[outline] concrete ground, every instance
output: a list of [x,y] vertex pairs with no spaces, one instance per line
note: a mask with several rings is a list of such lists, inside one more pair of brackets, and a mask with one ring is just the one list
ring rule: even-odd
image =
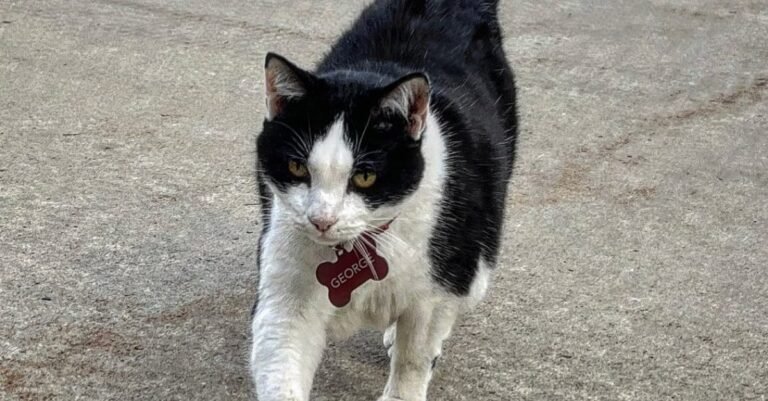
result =
[[[457,327],[433,383],[431,400],[767,400],[768,391],[768,19],[765,0],[707,0],[539,1],[503,0],[506,48],[519,79],[522,126],[518,172],[511,187],[502,263],[489,298]],[[254,188],[254,138],[263,116],[262,71],[264,52],[273,49],[309,67],[363,6],[364,1],[263,0],[58,0],[22,1],[0,0],[0,400],[246,400],[251,396],[246,367],[249,311],[254,296],[258,204]],[[365,333],[331,347],[316,380],[315,400],[374,400],[384,384],[387,362],[377,334]]]

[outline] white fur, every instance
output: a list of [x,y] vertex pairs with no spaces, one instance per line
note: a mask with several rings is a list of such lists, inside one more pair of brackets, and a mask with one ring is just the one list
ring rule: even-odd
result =
[[[272,192],[277,195],[277,200],[285,205],[285,213],[279,214],[281,219],[293,222],[294,226],[318,243],[330,245],[353,239],[368,229],[368,224],[375,225],[361,196],[346,191],[353,165],[353,154],[349,144],[344,140],[343,115],[330,128],[328,133],[312,147],[308,160],[308,167],[312,182],[311,187],[304,185],[292,187],[284,195],[272,187]],[[310,218],[326,218],[339,221],[326,232],[321,235],[310,222]],[[385,212],[382,216],[372,216],[376,218],[395,217]]]
[[[389,330],[392,352],[390,375],[381,400],[425,401],[433,359],[439,355],[443,340],[447,338],[458,314],[481,299],[488,284],[488,270],[483,262],[468,297],[457,297],[444,292],[431,280],[428,243],[438,215],[446,169],[447,154],[438,119],[430,113],[422,145],[425,167],[423,178],[417,190],[397,206],[379,208],[374,213],[368,210],[360,197],[345,190],[352,171],[352,145],[345,141],[341,120],[337,121],[323,139],[314,145],[308,164],[312,179],[312,188],[303,185],[283,194],[272,188],[274,198],[270,228],[265,234],[262,246],[258,309],[252,324],[253,340],[251,367],[259,401],[308,401],[314,373],[321,358],[327,335],[342,338],[366,327]],[[397,215],[387,232],[378,237],[378,252],[389,260],[390,274],[382,281],[369,281],[353,292],[351,302],[343,308],[336,308],[328,301],[326,289],[315,279],[315,269],[320,262],[333,258],[333,250],[324,243],[351,240],[372,226],[379,226]],[[308,215],[327,214],[339,219],[326,238],[321,238],[308,222]]]

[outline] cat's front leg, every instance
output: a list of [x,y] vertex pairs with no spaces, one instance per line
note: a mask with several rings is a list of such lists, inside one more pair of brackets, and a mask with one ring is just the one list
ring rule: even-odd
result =
[[314,375],[321,358],[326,342],[325,323],[321,315],[283,297],[271,299],[267,297],[260,300],[253,322],[253,344],[251,356],[251,369],[259,401],[308,401]]
[[379,401],[425,401],[429,384],[436,361],[441,352],[442,343],[449,334],[456,317],[456,310],[450,305],[435,305],[428,302],[424,302],[406,310],[399,318],[396,324],[395,332],[390,334],[394,341],[391,348],[390,375],[383,394]]

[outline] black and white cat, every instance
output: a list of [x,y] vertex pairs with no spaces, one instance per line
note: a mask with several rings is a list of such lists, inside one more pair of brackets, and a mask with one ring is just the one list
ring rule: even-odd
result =
[[364,327],[382,328],[391,359],[390,375],[380,400],[424,401],[436,359],[458,316],[476,304],[485,294],[497,257],[504,212],[504,202],[514,158],[517,122],[513,76],[502,48],[502,33],[497,19],[498,0],[380,0],[369,6],[313,72],[303,70],[281,57],[270,53],[265,60],[267,114],[257,142],[258,178],[263,214],[259,254],[259,294],[252,325],[253,335],[251,367],[259,401],[307,401],[328,336],[345,337]]

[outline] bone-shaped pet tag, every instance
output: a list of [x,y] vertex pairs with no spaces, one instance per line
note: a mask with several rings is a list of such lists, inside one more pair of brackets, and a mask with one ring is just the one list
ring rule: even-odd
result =
[[387,276],[389,270],[387,260],[377,253],[375,239],[371,234],[363,233],[364,241],[358,241],[358,247],[348,251],[341,246],[335,248],[337,257],[335,261],[321,263],[316,270],[316,276],[320,284],[328,288],[329,301],[335,306],[340,308],[345,306],[350,302],[352,292],[369,280],[381,281]]

